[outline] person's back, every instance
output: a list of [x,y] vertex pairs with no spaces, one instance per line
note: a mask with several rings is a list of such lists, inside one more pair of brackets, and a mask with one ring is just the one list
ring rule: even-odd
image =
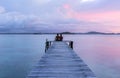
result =
[[59,34],[57,34],[56,38],[55,36],[55,41],[59,41]]
[[63,41],[63,37],[61,33],[60,36],[60,41]]

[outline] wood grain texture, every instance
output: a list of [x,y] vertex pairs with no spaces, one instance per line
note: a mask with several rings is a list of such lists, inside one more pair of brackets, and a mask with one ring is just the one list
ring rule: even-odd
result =
[[88,64],[87,66],[79,56],[78,58],[78,55],[64,42],[53,42],[52,46],[47,50],[45,54],[38,63],[33,69],[27,77],[28,78],[96,78],[96,77],[89,67],[88,68]]

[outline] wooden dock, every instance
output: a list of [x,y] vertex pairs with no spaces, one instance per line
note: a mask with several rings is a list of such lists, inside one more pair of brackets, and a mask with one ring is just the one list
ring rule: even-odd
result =
[[33,69],[27,77],[28,78],[96,78],[96,77],[89,67],[88,68],[88,64],[87,66],[79,56],[78,58],[78,55],[70,48],[66,42],[58,41],[54,42],[52,44],[46,52],[45,54],[38,63]]

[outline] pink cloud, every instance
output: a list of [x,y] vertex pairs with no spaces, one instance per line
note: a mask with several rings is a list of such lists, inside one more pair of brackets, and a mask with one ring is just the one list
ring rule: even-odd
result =
[[[114,10],[113,12],[112,10],[106,11],[98,11],[100,12],[96,11],[92,12],[93,11],[89,12],[85,12],[81,11],[83,12],[78,12],[74,10],[72,6],[68,4],[64,4],[63,6],[59,8],[59,13],[61,13],[64,18],[69,19],[75,19],[79,21],[91,22],[95,22],[99,24],[95,25],[94,24],[91,28],[91,25],[89,25],[90,27],[87,26],[87,28],[83,28],[87,30],[92,29],[97,29],[98,31],[101,30],[111,32],[120,32],[120,25],[119,27],[120,23],[120,19],[119,21],[120,17],[120,11]],[[78,30],[79,32],[79,27]]]
[[67,15],[67,18],[71,18],[79,20],[93,21],[104,21],[102,22],[111,21],[118,21],[120,18],[120,11],[108,11],[96,12],[98,11],[94,12],[96,11],[92,12],[78,12],[73,9],[72,6],[71,6],[68,4],[64,4],[61,8],[62,11],[60,12],[65,12],[63,14],[65,18]]
[[68,4],[64,4],[63,7],[65,9],[70,9],[72,7]]

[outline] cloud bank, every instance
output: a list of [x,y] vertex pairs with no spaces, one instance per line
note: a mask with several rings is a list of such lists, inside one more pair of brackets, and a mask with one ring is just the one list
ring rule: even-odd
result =
[[59,0],[61,1],[55,0],[10,0],[12,1],[4,0],[0,0],[0,28],[3,29],[7,29],[17,31],[18,29],[25,30],[23,29],[29,30],[33,29],[44,32],[55,32],[59,31],[60,32],[64,31],[79,32],[95,31],[108,32],[120,32],[120,20],[119,22],[120,16],[120,4],[119,6],[120,1],[116,0],[75,0],[77,1],[71,0]]

